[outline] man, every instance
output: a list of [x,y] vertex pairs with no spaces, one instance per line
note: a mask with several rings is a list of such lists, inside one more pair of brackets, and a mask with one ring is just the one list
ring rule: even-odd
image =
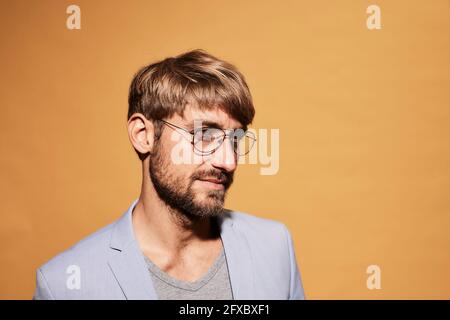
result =
[[129,138],[142,163],[142,181],[140,197],[133,202],[126,213],[114,223],[100,230],[54,258],[38,269],[35,299],[304,299],[304,293],[290,234],[283,224],[222,208],[226,193],[232,183],[239,157],[247,154],[257,139],[246,128],[252,121],[255,113],[250,92],[243,76],[234,66],[201,50],[196,50],[143,67],[134,77],[129,91],[128,130]]

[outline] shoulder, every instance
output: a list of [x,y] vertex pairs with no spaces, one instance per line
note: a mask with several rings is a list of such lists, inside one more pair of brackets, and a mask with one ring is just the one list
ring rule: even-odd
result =
[[285,225],[279,221],[258,217],[247,213],[234,211],[228,213],[229,221],[233,221],[231,229],[234,229],[233,237],[238,238],[236,242],[248,249],[247,253],[252,265],[254,276],[257,280],[255,284],[261,294],[259,297],[267,297],[263,293],[271,292],[272,296],[287,297],[294,297],[301,283],[297,276],[297,269],[293,243],[290,233]]
[[115,284],[114,278],[110,270],[109,262],[111,258],[111,253],[110,244],[115,226],[119,220],[100,229],[54,257],[45,263],[36,270],[36,289],[33,299],[83,299],[103,297],[110,297],[114,299],[122,297],[121,291]]
[[275,220],[259,217],[245,212],[228,210],[226,214],[227,218],[231,221],[234,230],[235,230],[245,238],[252,249],[259,251],[263,251],[267,253],[273,253],[282,254],[288,252],[292,243],[290,232],[284,223]]
[[114,222],[100,229],[79,241],[72,246],[55,256],[42,265],[39,269],[46,274],[65,274],[68,268],[75,266],[81,267],[90,264],[94,264],[105,260],[108,246],[110,241],[113,228],[116,222]]
[[286,226],[284,223],[274,220],[266,218],[259,217],[245,212],[228,210],[226,214],[228,218],[232,221],[233,227],[238,230],[252,235],[256,234],[268,236],[280,236],[284,237],[288,231]]

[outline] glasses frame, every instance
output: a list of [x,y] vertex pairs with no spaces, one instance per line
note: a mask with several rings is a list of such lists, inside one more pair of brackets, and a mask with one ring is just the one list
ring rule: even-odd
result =
[[[228,134],[225,129],[214,127],[203,127],[196,129],[190,131],[189,129],[181,127],[165,120],[160,119],[156,120],[165,124],[170,127],[179,129],[193,136],[190,142],[195,150],[199,152],[203,155],[209,155],[214,153],[223,143],[227,137],[232,138],[232,134],[236,130],[234,129],[228,129],[232,131],[232,132]],[[205,128],[209,128],[219,130],[223,132],[223,137],[219,144],[211,151],[205,152],[196,148],[194,139],[195,139],[196,130],[204,130]],[[233,145],[233,150],[237,156],[244,156],[248,154],[253,147],[255,142],[257,141],[252,132],[244,129],[240,129],[246,133],[242,136],[247,137],[253,140],[252,145],[249,149],[245,154],[238,154],[236,150]],[[248,135],[251,133],[253,135]]]

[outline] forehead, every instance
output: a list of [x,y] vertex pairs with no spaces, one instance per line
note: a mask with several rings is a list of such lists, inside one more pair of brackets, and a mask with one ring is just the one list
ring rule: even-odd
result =
[[173,119],[179,118],[185,125],[189,126],[194,124],[194,121],[203,121],[206,126],[214,124],[223,129],[236,129],[244,127],[239,121],[232,117],[220,108],[219,107],[208,110],[202,109],[188,105],[187,105],[184,111],[183,117],[178,115],[174,115]]

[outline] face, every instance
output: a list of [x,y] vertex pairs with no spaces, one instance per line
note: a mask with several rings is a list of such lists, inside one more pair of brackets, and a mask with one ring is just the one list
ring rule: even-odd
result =
[[[160,139],[156,141],[150,158],[150,178],[160,198],[170,206],[187,216],[200,218],[220,215],[223,211],[223,207],[226,193],[233,181],[233,177],[237,164],[237,158],[229,139],[225,139],[218,149],[213,154],[203,155],[192,147],[192,135],[180,129],[164,125]],[[183,117],[176,115],[166,121],[190,131],[201,126],[216,126],[223,129],[237,129],[243,126],[220,109],[209,111],[203,111],[187,107]],[[188,161],[180,161],[179,153],[183,153],[183,159]]]

